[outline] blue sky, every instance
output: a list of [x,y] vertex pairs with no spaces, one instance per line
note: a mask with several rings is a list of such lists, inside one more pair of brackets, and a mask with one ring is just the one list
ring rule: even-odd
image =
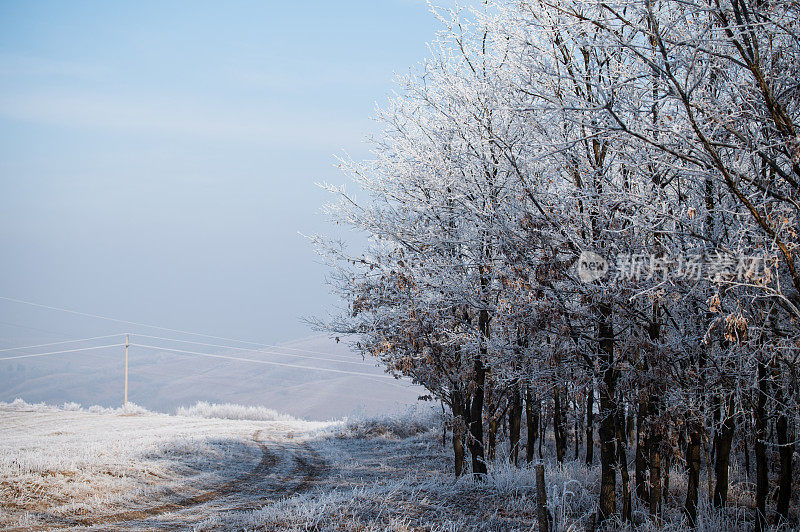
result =
[[[334,155],[346,151],[359,158],[369,154],[362,139],[374,126],[369,117],[392,88],[392,72],[403,72],[423,59],[438,24],[423,1],[384,0],[340,2],[176,2],[0,1],[0,295],[124,319],[224,336],[275,343],[312,334],[298,317],[317,313],[333,302],[311,248],[299,234],[326,230],[318,211],[327,196],[314,185],[315,181],[346,182],[335,167]],[[0,301],[0,344],[9,347],[30,340],[117,332],[120,326]]]

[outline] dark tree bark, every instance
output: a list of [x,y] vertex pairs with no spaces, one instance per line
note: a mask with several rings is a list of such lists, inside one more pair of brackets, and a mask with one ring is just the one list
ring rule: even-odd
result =
[[649,501],[649,491],[646,478],[647,458],[648,455],[647,446],[648,439],[645,426],[648,406],[647,401],[643,399],[643,394],[640,395],[637,411],[637,427],[636,442],[635,465],[635,473],[636,495],[640,500],[645,502]]
[[635,409],[632,403],[628,407],[627,419],[626,424],[626,432],[627,442],[630,443],[635,441],[635,433],[636,429],[635,416]]
[[601,451],[601,481],[599,503],[598,520],[601,524],[613,516],[616,511],[616,453],[615,444],[616,432],[615,428],[616,410],[615,398],[616,388],[616,376],[614,364],[614,332],[612,318],[612,309],[609,303],[601,303],[599,307],[600,318],[598,323],[599,351],[600,368],[603,376],[600,388],[600,414],[601,418],[599,430]]
[[745,474],[748,479],[751,473],[751,464],[749,446],[749,435],[751,434],[750,419],[750,415],[746,413],[743,417],[744,417],[744,428],[741,440],[742,445],[744,454],[745,466]]
[[[478,329],[484,342],[479,353],[475,355],[473,372],[474,382],[474,389],[470,406],[469,447],[472,459],[472,471],[476,480],[482,480],[487,472],[487,466],[484,453],[483,420],[484,399],[487,370],[481,357],[486,355],[486,343],[489,337],[489,323],[490,319],[488,311],[484,308],[478,312]],[[480,282],[482,292],[486,291],[488,284],[488,279],[482,275]]]
[[451,392],[451,400],[453,415],[453,421],[452,442],[454,455],[455,471],[455,476],[460,477],[463,473],[464,459],[465,455],[464,442],[466,432],[466,428],[468,424],[465,419],[466,411],[462,394],[455,390]]
[[757,369],[758,381],[758,389],[754,415],[755,440],[754,448],[756,463],[756,506],[755,531],[760,532],[766,530],[766,503],[768,487],[768,465],[766,451],[766,404],[767,390],[766,367],[763,361],[759,360]]
[[555,438],[557,461],[559,463],[563,463],[565,450],[565,444],[563,416],[560,397],[560,382],[555,383],[553,395],[554,400],[553,421],[554,434]]
[[661,516],[662,501],[662,459],[663,437],[661,426],[659,422],[661,398],[657,391],[650,396],[648,403],[649,407],[648,418],[648,439],[647,446],[649,453],[648,459],[649,465],[649,506],[650,514],[658,518]]
[[539,433],[539,405],[538,400],[534,401],[532,392],[530,386],[526,386],[525,394],[527,433],[526,458],[527,463],[531,463],[533,460],[535,444]]
[[631,522],[632,518],[632,507],[630,481],[628,469],[626,446],[627,441],[625,429],[625,415],[623,407],[618,409],[616,428],[617,434],[617,457],[621,473],[622,491],[622,504],[621,517],[624,522]]
[[718,433],[716,449],[715,476],[715,484],[713,500],[714,507],[719,508],[724,507],[727,503],[729,483],[729,467],[731,446],[734,434],[735,425],[734,412],[734,399],[732,395],[728,401],[728,405],[727,412],[723,421],[722,426]]
[[574,419],[574,460],[577,460],[579,457],[579,450],[581,441],[580,434],[581,427],[579,422],[580,418],[580,409],[578,401],[578,394],[576,388],[575,391],[572,395],[573,399],[572,403],[573,407]]
[[662,496],[662,508],[668,505],[670,481],[670,471],[672,460],[672,448],[667,446],[667,452],[663,455],[662,466],[663,485]]
[[483,435],[483,416],[484,390],[486,370],[479,356],[476,356],[474,363],[474,370],[475,388],[470,406],[469,441],[469,447],[472,459],[472,471],[476,479],[482,479],[487,472],[487,467],[484,454]]
[[[649,453],[649,488],[650,492],[649,507],[650,513],[656,518],[656,522],[660,523],[662,504],[662,476],[663,470],[662,465],[664,442],[664,424],[661,418],[663,411],[662,407],[664,386],[660,380],[656,380],[649,388],[647,428],[648,439],[647,446]],[[661,329],[660,320],[661,308],[658,301],[654,301],[652,311],[652,320],[648,327],[648,335],[654,345],[659,340]],[[658,376],[658,360],[654,358],[652,362],[648,364],[652,369],[654,374]]]
[[687,483],[687,494],[684,506],[684,511],[691,527],[695,527],[697,523],[697,513],[699,498],[699,490],[701,459],[701,429],[700,424],[696,419],[689,422],[688,432],[689,430],[686,455]]
[[789,516],[789,508],[791,497],[791,488],[793,477],[793,460],[794,446],[793,437],[790,437],[788,419],[784,402],[785,397],[778,382],[778,390],[776,394],[776,401],[779,411],[775,426],[776,437],[779,448],[780,471],[776,499],[776,524],[788,522]]
[[593,411],[594,407],[594,384],[592,379],[587,387],[586,408],[586,465],[591,466],[593,462],[594,443],[593,432],[593,425],[594,415]]
[[660,439],[652,438],[648,446],[650,453],[649,459],[650,465],[650,496],[649,507],[650,513],[658,519],[661,515],[662,493],[661,479],[662,469],[662,462],[661,443]]
[[537,501],[537,518],[540,532],[549,532],[549,523],[548,512],[546,506],[546,489],[544,473],[544,466],[540,463],[536,467]]
[[493,415],[489,421],[488,432],[488,446],[487,452],[489,462],[494,462],[496,455],[496,438],[498,426],[498,418]]
[[540,403],[540,414],[539,418],[540,422],[539,433],[540,435],[538,443],[538,455],[539,459],[543,459],[543,453],[542,449],[544,441],[548,426],[548,405],[545,401],[545,403]]
[[519,382],[515,381],[511,387],[511,401],[508,420],[509,430],[510,454],[510,461],[516,466],[518,464],[520,433],[521,429],[522,401],[520,386]]
[[[715,428],[711,446],[710,459],[716,464],[716,452],[718,444],[720,428],[721,416],[719,396],[716,394],[712,394],[711,399],[712,419],[712,423]],[[712,500],[713,502],[713,495]]]

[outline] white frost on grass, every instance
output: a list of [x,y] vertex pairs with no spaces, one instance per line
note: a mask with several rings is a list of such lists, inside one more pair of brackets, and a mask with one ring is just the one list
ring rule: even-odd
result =
[[254,406],[248,406],[226,403],[218,404],[201,401],[190,407],[179,407],[176,412],[177,415],[190,417],[260,421],[275,421],[296,422],[302,420],[286,414],[282,414],[272,409]]
[[211,419],[151,413],[130,404],[128,408],[112,409],[99,407],[83,408],[73,403],[59,407],[16,401],[0,405],[0,527],[65,524],[71,518],[107,514],[167,502],[177,496],[197,493],[238,478],[252,470],[262,460],[262,451],[251,438],[259,430],[260,439],[279,441],[291,434],[301,435],[310,428],[317,428],[325,424],[286,420],[266,421]]
[[[529,530],[537,528],[537,508],[534,464],[515,467],[508,463],[508,449],[501,445],[496,459],[483,481],[477,482],[468,474],[458,479],[453,477],[449,435],[443,448],[440,422],[436,415],[401,414],[351,420],[316,435],[315,447],[328,460],[330,475],[311,490],[264,505],[261,509],[213,515],[196,526],[198,530],[228,529],[265,530],[423,530],[442,531],[471,530]],[[556,464],[552,432],[544,444],[547,505],[553,531],[583,531],[597,509],[600,469],[598,462],[587,468],[582,459]],[[684,474],[677,465],[672,470],[671,495],[674,499],[659,525],[652,521],[645,506],[633,497],[635,530],[675,532],[688,529],[680,508],[685,493]],[[752,528],[751,511],[741,506],[717,510],[710,507],[705,494],[701,494],[698,530],[704,532],[723,530],[737,531]],[[613,521],[606,526],[610,530],[632,530],[631,524]],[[618,504],[621,504],[620,482],[618,478]]]
[[75,402],[66,402],[61,405],[50,405],[43,403],[28,403],[19,398],[10,403],[0,401],[0,407],[6,411],[29,412],[57,412],[61,411],[76,412],[84,412],[112,414],[126,414],[130,415],[139,414],[152,414],[149,410],[130,402],[123,407],[111,408],[94,405],[86,408]]
[[417,406],[399,410],[393,413],[369,417],[359,416],[346,419],[331,427],[330,434],[339,437],[371,439],[375,438],[404,439],[436,430],[441,426],[441,413],[423,406]]
[[[159,505],[183,495],[199,493],[252,471],[263,455],[251,437],[259,430],[278,461],[267,470],[278,479],[276,484],[254,485],[224,501],[204,503],[144,524],[207,529],[265,529],[453,530],[470,529],[526,530],[536,527],[536,496],[534,468],[509,466],[506,445],[498,447],[498,456],[484,480],[478,483],[469,475],[453,479],[449,434],[443,447],[440,413],[425,408],[377,417],[365,417],[332,423],[308,423],[253,407],[200,404],[182,411],[193,415],[172,416],[132,410],[83,408],[71,403],[60,408],[19,402],[0,404],[0,526],[43,526],[63,524],[63,519]],[[583,530],[596,508],[599,485],[599,465],[587,468],[580,459],[557,465],[551,433],[543,445],[548,505],[554,531]],[[731,506],[720,511],[710,508],[707,493],[701,493],[698,531],[751,529],[751,488],[735,460],[731,468]],[[680,531],[687,528],[680,509],[686,490],[684,472],[674,463],[664,521],[658,526],[650,520],[646,506],[633,497],[633,516],[638,530]],[[303,480],[311,472],[303,462],[321,462],[311,480]],[[629,530],[629,525],[613,521],[608,529]],[[318,459],[310,460],[306,448],[314,451]]]

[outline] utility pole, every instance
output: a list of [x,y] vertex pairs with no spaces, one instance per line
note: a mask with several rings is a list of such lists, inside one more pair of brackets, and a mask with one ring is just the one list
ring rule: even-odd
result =
[[124,360],[124,407],[127,407],[128,399],[128,354],[129,340],[129,336],[127,333],[125,336],[125,342],[124,349],[125,347]]

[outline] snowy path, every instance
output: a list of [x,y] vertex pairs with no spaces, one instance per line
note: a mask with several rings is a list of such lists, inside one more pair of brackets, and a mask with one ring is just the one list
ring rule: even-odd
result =
[[220,512],[260,508],[273,501],[308,490],[327,474],[325,462],[309,441],[308,434],[324,424],[318,423],[275,421],[247,421],[193,418],[152,414],[140,415],[59,411],[36,411],[0,406],[0,526],[11,528],[41,529],[58,527],[145,528],[168,528],[191,525]]

